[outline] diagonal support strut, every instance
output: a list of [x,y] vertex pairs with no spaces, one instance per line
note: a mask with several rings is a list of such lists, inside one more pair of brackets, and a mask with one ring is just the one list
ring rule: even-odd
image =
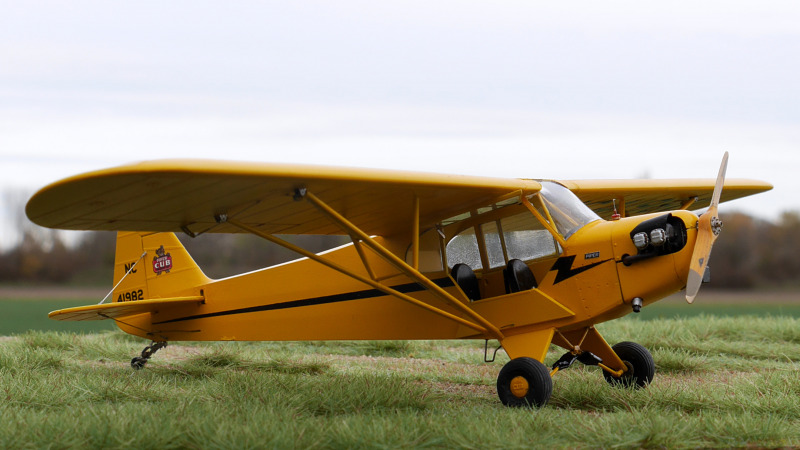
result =
[[269,234],[262,232],[255,228],[231,218],[225,218],[226,222],[243,230],[262,238],[317,262],[323,265],[346,275],[385,293],[424,309],[439,315],[482,333],[492,333],[487,328],[411,297],[392,288],[384,285],[372,279],[359,275],[340,265],[309,251]]
[[455,307],[479,324],[493,337],[502,341],[504,337],[503,333],[489,321],[463,303],[404,261],[378,243],[367,234],[309,191],[306,191],[304,197],[307,200],[331,220],[352,236],[358,237],[363,243],[400,271],[449,304]]

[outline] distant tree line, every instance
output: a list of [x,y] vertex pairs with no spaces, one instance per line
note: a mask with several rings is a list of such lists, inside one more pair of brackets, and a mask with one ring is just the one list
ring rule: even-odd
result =
[[[18,246],[0,253],[0,283],[64,283],[78,285],[106,285],[112,281],[116,236],[116,232],[86,232],[76,244],[66,245],[56,232],[51,234],[47,240],[41,240],[37,235],[26,233]],[[295,259],[299,256],[283,248],[254,236],[241,234],[222,234],[204,235],[193,239],[179,234],[179,238],[193,258],[209,277],[220,278],[270,266]],[[309,250],[318,252],[341,245],[350,240],[341,236],[295,235],[282,238]]]
[[[711,288],[726,288],[747,289],[767,286],[800,287],[800,212],[786,212],[774,223],[739,213],[723,214],[724,230],[714,247],[710,263],[712,274]],[[115,247],[115,232],[86,232],[78,240],[67,245],[59,233],[30,226],[23,227],[19,244],[0,253],[0,283],[65,283],[79,285],[108,285],[111,281]],[[241,234],[203,235],[193,239],[182,235],[178,235],[189,252],[208,276],[218,278],[269,266],[298,258],[292,252],[253,236]],[[286,236],[287,240],[315,252],[335,247],[349,241],[345,236]]]
[[800,287],[800,234],[800,212],[784,212],[776,223],[754,218],[740,213],[720,214],[724,224],[723,230],[714,246],[709,263],[713,280],[709,287],[730,288],[750,288],[767,286],[782,287]]

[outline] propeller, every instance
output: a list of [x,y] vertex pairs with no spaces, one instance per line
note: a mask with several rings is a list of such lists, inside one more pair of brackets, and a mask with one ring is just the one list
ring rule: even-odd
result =
[[728,158],[728,152],[725,152],[720,168],[713,193],[710,206],[706,212],[699,217],[697,236],[689,271],[686,290],[686,299],[689,304],[693,303],[702,283],[704,274],[708,264],[708,260],[714,243],[722,229],[722,222],[718,216],[718,207],[727,168]]

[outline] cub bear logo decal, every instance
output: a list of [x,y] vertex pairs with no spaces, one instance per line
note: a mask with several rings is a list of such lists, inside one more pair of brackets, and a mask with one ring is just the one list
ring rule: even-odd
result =
[[170,253],[166,253],[163,245],[155,251],[157,256],[153,258],[153,269],[157,276],[164,272],[169,273],[172,268],[172,258]]

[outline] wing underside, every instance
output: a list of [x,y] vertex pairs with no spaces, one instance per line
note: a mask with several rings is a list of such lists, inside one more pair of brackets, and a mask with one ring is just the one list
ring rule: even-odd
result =
[[[715,179],[662,179],[658,180],[642,179],[640,180],[576,180],[558,181],[567,187],[600,216],[606,219],[610,218],[614,211],[614,200],[619,212],[626,216],[630,216],[681,209],[699,210],[709,206],[715,185]],[[744,179],[728,179],[725,183],[722,193],[721,202],[729,201],[763,192],[772,189],[772,185],[761,181]]]
[[51,228],[87,230],[150,231],[237,233],[242,229],[215,222],[215,216],[223,214],[267,234],[342,234],[341,228],[321,216],[305,202],[295,201],[299,190],[311,192],[369,234],[386,236],[410,232],[418,201],[420,227],[427,228],[446,218],[492,203],[501,197],[516,193],[532,194],[541,189],[537,181],[527,180],[413,173],[409,172],[289,165],[187,160],[147,162],[89,173],[66,179],[43,188],[27,204],[27,215],[34,223]]

